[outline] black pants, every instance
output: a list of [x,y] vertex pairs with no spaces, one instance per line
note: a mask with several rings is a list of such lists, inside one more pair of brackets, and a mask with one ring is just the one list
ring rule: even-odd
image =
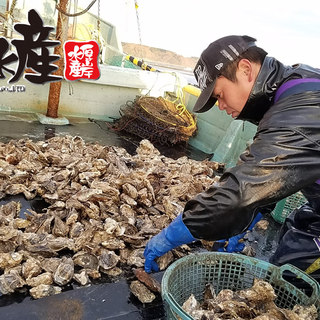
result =
[[[315,184],[305,189],[301,190],[308,201],[306,204],[294,210],[285,221],[280,231],[279,238],[279,244],[276,251],[269,261],[276,265],[291,264],[304,271],[317,259],[320,258],[320,185]],[[320,269],[309,274],[320,283]]]

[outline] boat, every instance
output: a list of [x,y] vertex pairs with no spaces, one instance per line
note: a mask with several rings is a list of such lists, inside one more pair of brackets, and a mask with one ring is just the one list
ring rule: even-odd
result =
[[[128,54],[123,52],[116,26],[101,18],[100,14],[96,15],[90,12],[78,16],[69,18],[68,39],[84,41],[91,37],[99,43],[101,48],[101,59],[99,65],[100,77],[94,80],[84,79],[73,81],[62,80],[58,113],[59,119],[53,119],[46,117],[50,87],[48,83],[40,85],[29,82],[22,77],[16,84],[8,85],[6,79],[0,79],[0,83],[3,89],[1,93],[0,112],[11,113],[26,113],[36,115],[36,121],[46,124],[50,123],[58,125],[70,123],[70,119],[90,119],[107,121],[111,122],[121,117],[121,109],[129,101],[134,101],[137,96],[165,97],[169,94],[179,93],[188,112],[192,113],[192,109],[200,90],[194,86],[194,78],[191,71],[166,66],[161,63],[157,66],[153,66],[156,72],[148,71],[129,61]],[[225,162],[228,168],[235,164],[240,153],[251,142],[257,126],[238,120],[234,120],[216,108],[212,108],[208,113],[194,115],[197,122],[197,134],[189,139],[189,144],[207,154],[211,160]],[[11,18],[11,26],[9,21],[3,21],[2,35],[13,39],[18,36],[12,27],[13,23],[26,22],[29,10],[37,9],[45,25],[55,26],[58,14],[56,7],[56,1],[46,1],[36,0],[31,3],[24,1],[11,1],[7,0],[7,14],[2,13],[2,20]],[[82,7],[77,7],[72,10],[78,12],[84,11]],[[8,10],[12,14],[8,16]],[[55,34],[49,34],[54,38]]]
[[[100,78],[95,80],[83,79],[76,81],[62,80],[62,85],[60,97],[59,113],[60,117],[78,117],[109,120],[119,117],[119,108],[129,100],[134,99],[136,95],[163,96],[165,91],[176,91],[178,75],[172,73],[150,72],[141,69],[125,60],[126,54],[122,52],[122,47],[117,35],[117,30],[115,26],[99,18],[101,33],[100,39],[105,39],[102,45],[104,54],[102,63],[99,64]],[[9,88],[2,92],[0,110],[7,112],[16,111],[14,112],[46,113],[48,101],[49,87],[48,83],[41,85],[31,83],[22,77],[18,82],[8,86],[6,79],[0,81],[1,85]],[[77,18],[76,23],[69,23],[69,33],[74,32],[74,36],[69,38],[82,41],[87,40],[93,33],[97,33],[96,28],[98,17],[89,12]],[[32,4],[24,2],[17,1],[13,11],[16,21],[27,22],[27,12],[33,8],[41,8],[43,1],[36,0]],[[44,24],[56,26],[56,21],[40,10],[39,15],[43,18]],[[46,1],[46,12],[58,13],[55,7],[56,1]],[[10,32],[6,36],[13,39],[17,37],[17,32]],[[24,90],[13,94],[11,90],[18,90],[20,85]],[[12,25],[8,28],[12,30]]]

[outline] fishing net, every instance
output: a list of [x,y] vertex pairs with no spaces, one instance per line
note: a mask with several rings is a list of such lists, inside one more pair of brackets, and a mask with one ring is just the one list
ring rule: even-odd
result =
[[168,144],[174,144],[188,141],[195,133],[197,128],[195,118],[186,108],[183,104],[178,104],[162,97],[137,96],[134,101],[129,101],[123,106],[120,109],[121,118],[117,119],[113,124],[113,128],[120,131],[125,131],[144,139],[147,139],[153,143]]

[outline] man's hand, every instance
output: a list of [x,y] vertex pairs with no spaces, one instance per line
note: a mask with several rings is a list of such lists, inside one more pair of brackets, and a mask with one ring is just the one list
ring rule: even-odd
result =
[[147,244],[144,252],[145,260],[145,271],[149,273],[152,271],[159,271],[159,268],[157,264],[154,260],[158,257],[163,255],[174,248],[183,244],[186,244],[196,240],[191,234],[185,225],[182,220],[182,213],[177,216],[178,217],[172,221],[170,225],[164,229],[158,234],[152,238]]
[[[216,241],[213,247],[213,250],[221,252],[230,252],[228,253],[236,252],[240,252],[244,249],[245,245],[243,242],[238,242],[242,239],[243,239],[246,234],[247,231],[232,237],[228,239],[225,239]],[[257,222],[261,220],[263,216],[262,213],[258,212],[258,213],[251,223],[247,230],[252,231]]]
[[159,271],[159,268],[157,264],[154,260],[158,257],[162,256],[163,255],[167,252],[174,248],[175,246],[174,244],[169,242],[166,238],[164,230],[161,231],[161,232],[152,238],[150,240],[147,244],[145,250],[144,249],[145,263],[145,271],[149,273],[153,271]]

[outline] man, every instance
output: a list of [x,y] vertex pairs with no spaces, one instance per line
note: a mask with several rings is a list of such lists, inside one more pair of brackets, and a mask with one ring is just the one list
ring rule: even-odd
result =
[[[225,239],[244,232],[251,224],[258,212],[258,208],[269,206],[301,190],[308,200],[308,217],[304,225],[306,233],[311,232],[307,246],[294,261],[284,255],[291,250],[297,251],[296,247],[286,248],[288,243],[279,246],[273,262],[278,264],[294,262],[300,267],[299,257],[304,255],[304,263],[310,263],[320,256],[316,241],[320,234],[320,185],[316,183],[320,176],[320,70],[301,64],[286,66],[277,60],[268,56],[264,50],[256,46],[255,39],[248,36],[229,36],[213,41],[203,52],[194,70],[195,76],[202,91],[194,107],[194,112],[206,112],[218,102],[218,107],[226,112],[234,118],[249,121],[258,125],[253,142],[240,157],[238,164],[224,173],[218,183],[188,202],[180,215],[166,228],[148,242],[145,251],[145,271],[158,270],[154,259],[179,245],[191,242],[197,239],[214,240]],[[296,221],[301,224],[301,214],[297,214]],[[314,227],[308,229],[308,223]]]

